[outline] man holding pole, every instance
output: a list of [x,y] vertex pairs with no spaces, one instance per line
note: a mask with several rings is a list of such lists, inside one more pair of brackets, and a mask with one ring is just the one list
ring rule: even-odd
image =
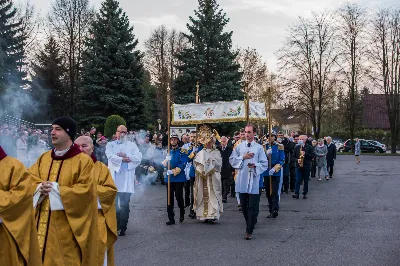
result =
[[168,192],[168,203],[167,207],[168,219],[169,219],[166,223],[167,225],[171,225],[175,224],[174,201],[174,194],[177,201],[180,212],[180,217],[179,221],[181,224],[184,220],[185,210],[183,194],[184,186],[186,180],[185,171],[184,173],[185,166],[185,162],[182,158],[181,151],[178,144],[179,140],[179,136],[175,134],[170,136],[170,144],[171,146],[170,153],[164,161],[163,164],[165,166],[170,165],[169,169],[165,178],[165,182],[169,185],[167,186]]
[[279,188],[281,173],[281,168],[283,167],[285,159],[284,146],[274,141],[276,136],[274,132],[270,135],[272,139],[271,138],[272,145],[267,144],[266,149],[267,156],[271,156],[270,157],[271,166],[266,170],[263,175],[264,177],[264,182],[269,205],[269,216],[266,218],[275,218],[278,216],[279,206]]
[[236,192],[239,193],[240,202],[242,206],[242,210],[246,223],[246,234],[245,236],[246,240],[251,240],[254,227],[257,222],[257,218],[258,214],[260,197],[259,192],[259,180],[260,176],[268,167],[268,161],[266,155],[262,146],[254,141],[254,137],[256,130],[252,124],[245,127],[245,134],[246,140],[237,146],[232,153],[229,160],[232,167],[238,170],[236,181]]

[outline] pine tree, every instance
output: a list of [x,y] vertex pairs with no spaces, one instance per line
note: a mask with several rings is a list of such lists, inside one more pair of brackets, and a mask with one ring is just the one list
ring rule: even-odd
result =
[[69,102],[68,99],[68,89],[65,82],[65,75],[66,71],[63,64],[59,46],[53,37],[51,36],[46,44],[36,57],[36,63],[33,64],[33,70],[35,74],[33,78],[33,85],[31,91],[32,96],[41,104],[41,108],[47,111],[46,113],[42,114],[46,120],[51,120],[51,118],[58,117],[66,114],[65,109]]
[[202,102],[226,101],[243,99],[243,94],[240,90],[241,73],[239,71],[239,65],[234,61],[237,55],[231,51],[232,45],[232,32],[223,32],[229,20],[219,7],[215,0],[199,0],[199,7],[195,14],[197,18],[190,17],[191,24],[186,24],[190,34],[185,35],[192,47],[183,50],[177,57],[182,63],[177,68],[181,72],[175,82],[174,95],[175,102],[180,103],[195,103],[196,82],[199,81],[201,90],[200,94]]
[[0,91],[3,91],[7,88],[11,87],[20,89],[24,82],[23,80],[26,76],[26,72],[22,69],[24,65],[24,53],[25,37],[22,31],[22,22],[17,15],[17,10],[14,6],[12,0],[0,0]]
[[114,0],[105,0],[102,4],[101,8],[90,28],[90,38],[87,39],[87,49],[84,55],[84,61],[82,77],[82,86],[80,106],[84,108],[80,113],[79,121],[84,125],[97,124],[104,124],[108,116],[115,114],[119,114],[125,118],[129,127],[140,128],[143,124],[144,105],[142,85],[144,69],[142,62],[142,53],[136,49],[138,42],[133,33],[133,28],[129,24],[129,19],[119,6],[118,2]]

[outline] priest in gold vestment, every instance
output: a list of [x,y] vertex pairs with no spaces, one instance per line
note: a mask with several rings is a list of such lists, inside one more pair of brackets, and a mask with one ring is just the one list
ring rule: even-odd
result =
[[94,176],[97,181],[98,209],[98,214],[97,218],[98,222],[98,266],[114,266],[114,245],[117,239],[117,226],[115,202],[117,191],[117,189],[110,172],[107,166],[101,162],[97,160],[93,152],[94,151],[93,140],[87,136],[82,136],[75,139],[75,144],[79,146],[81,151],[89,156],[93,159],[94,165],[93,172]]
[[210,129],[206,126],[202,126],[199,131],[198,141],[205,146],[196,156],[194,160],[196,174],[194,188],[194,209],[197,219],[207,222],[213,222],[220,219],[220,212],[223,212],[221,177],[220,173],[222,165],[222,159],[219,151],[214,147],[215,143],[215,139]]
[[32,199],[31,180],[27,171],[23,164],[17,160],[8,156],[0,146],[0,168],[1,172],[0,177],[0,265],[25,266],[23,265],[34,266],[41,264],[36,230],[34,220],[34,215],[32,205]]
[[79,146],[72,144],[76,133],[76,122],[68,117],[60,117],[53,122],[51,136],[55,149],[44,153],[29,170],[36,183],[33,203],[36,209],[36,218],[41,259],[44,266],[73,266],[77,265],[88,266],[98,265],[97,258],[97,200],[96,187],[97,183],[92,173],[93,161],[90,157],[80,151]]

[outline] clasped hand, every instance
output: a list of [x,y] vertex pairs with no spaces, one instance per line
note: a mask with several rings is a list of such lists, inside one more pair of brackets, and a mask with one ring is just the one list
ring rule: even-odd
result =
[[255,165],[254,163],[253,163],[248,163],[248,168],[252,169],[257,167]]
[[45,181],[47,182],[42,182],[41,185],[38,190],[42,195],[44,195],[48,196],[49,192],[50,193],[52,186],[53,186],[51,182],[49,182]]
[[122,157],[123,157],[123,158],[127,156],[127,154],[122,152],[120,152],[116,154],[118,155],[116,156]]
[[254,153],[248,152],[243,155],[243,159],[252,159],[254,157]]
[[117,156],[121,157],[123,162],[128,163],[132,162],[131,161],[129,157],[127,157],[127,154],[122,152],[118,152],[120,153],[117,153]]

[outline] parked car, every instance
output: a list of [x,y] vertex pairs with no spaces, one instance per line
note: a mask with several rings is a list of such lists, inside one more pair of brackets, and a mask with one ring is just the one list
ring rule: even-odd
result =
[[343,145],[344,147],[343,143],[339,142],[337,142],[335,143],[336,149],[338,152],[343,152]]
[[385,144],[383,144],[377,141],[371,140],[366,140],[369,142],[375,145],[380,146],[386,153],[387,148],[386,148]]
[[[386,149],[384,149],[380,146],[374,144],[368,141],[363,139],[359,139],[360,143],[361,152],[368,153],[374,152],[375,153],[385,153],[386,151]],[[353,144],[353,141],[352,141],[348,139],[343,145],[343,152],[350,152]]]

